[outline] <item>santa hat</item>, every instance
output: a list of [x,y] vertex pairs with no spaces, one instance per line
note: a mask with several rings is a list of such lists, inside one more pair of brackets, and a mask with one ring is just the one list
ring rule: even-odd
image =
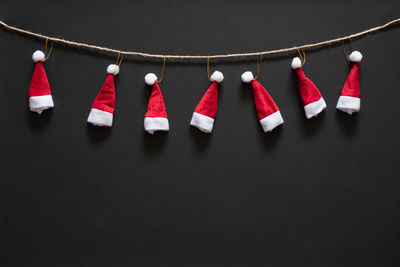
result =
[[252,72],[246,71],[241,75],[241,79],[243,83],[251,83],[253,89],[254,101],[259,121],[265,133],[266,132],[271,131],[276,127],[284,123],[284,121],[279,110],[279,109],[274,101],[263,86],[256,80],[254,78]]
[[119,73],[119,66],[114,64],[110,64],[107,69],[107,75],[103,85],[100,91],[93,102],[91,110],[87,121],[92,124],[98,126],[106,126],[111,127],[113,122],[113,115],[115,107],[115,91],[114,76]]
[[212,132],[214,122],[216,115],[218,103],[218,84],[222,82],[224,78],[223,74],[219,71],[215,71],[211,76],[212,83],[201,99],[193,113],[192,118],[189,125],[196,127],[203,132],[208,133]]
[[302,63],[299,57],[294,57],[290,66],[297,71],[296,72],[299,78],[298,87],[300,95],[304,108],[307,119],[309,119],[316,116],[326,108],[326,104],[318,89],[314,83],[308,78],[307,78],[302,70]]
[[362,59],[362,54],[357,51],[353,51],[349,57],[352,62],[354,62],[353,66],[346,80],[342,90],[341,95],[339,98],[336,108],[351,115],[354,112],[358,112],[360,109],[360,96],[359,73],[359,63]]
[[43,63],[45,59],[45,56],[43,52],[38,50],[39,51],[34,52],[32,58],[35,63],[36,63],[34,71],[32,77],[29,89],[29,104],[30,110],[39,114],[44,110],[54,107],[54,103],[52,98],[49,84]]
[[145,83],[152,86],[152,90],[148,104],[147,111],[145,115],[144,123],[144,127],[145,131],[151,134],[157,131],[169,131],[169,123],[165,106],[162,94],[159,86],[157,82],[157,77],[154,73],[150,73],[145,76]]

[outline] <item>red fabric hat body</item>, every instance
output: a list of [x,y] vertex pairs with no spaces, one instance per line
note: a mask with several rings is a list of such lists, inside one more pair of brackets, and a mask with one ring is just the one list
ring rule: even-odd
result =
[[147,113],[146,111],[145,117],[158,117],[167,118],[167,114],[166,109],[160,87],[159,86],[157,82],[155,82],[152,88],[152,90],[148,104],[147,109]]
[[276,127],[284,122],[278,107],[275,102],[263,86],[257,81],[254,78],[251,83],[253,90],[254,101],[257,114],[259,120],[261,124],[264,131],[266,132],[271,131]]
[[259,120],[261,120],[278,111],[279,111],[279,109],[274,101],[263,86],[257,81],[254,78],[251,82],[251,84],[253,89],[254,101],[257,113]]
[[303,106],[305,106],[311,103],[318,101],[322,97],[320,92],[314,83],[308,78],[305,75],[301,68],[297,68],[296,71],[299,78],[298,87]]
[[35,66],[31,81],[29,88],[29,102],[30,110],[36,112],[40,114],[43,110],[54,107],[54,104],[52,99],[50,87],[43,63],[42,61],[38,61]]
[[115,90],[114,79],[114,75],[110,74],[108,74],[102,87],[95,99],[92,105],[92,108],[104,111],[113,114],[115,109]]
[[341,95],[344,96],[348,96],[360,98],[360,92],[359,73],[359,62],[355,62],[350,72],[342,89]]
[[214,123],[216,116],[218,105],[218,81],[213,81],[201,99],[193,113],[191,121],[190,120],[190,125],[196,127],[203,132],[207,133],[211,133],[213,128]]
[[218,83],[216,82],[212,82],[212,83],[206,92],[201,99],[196,108],[194,112],[215,119],[217,111],[218,103]]
[[51,92],[50,87],[46,73],[44,67],[43,62],[40,61],[36,63],[32,77],[32,78],[29,89],[29,97],[41,96],[46,95],[51,95]]
[[295,69],[299,79],[298,84],[298,88],[305,112],[307,118],[310,118],[316,116],[326,108],[326,104],[320,92],[314,83],[307,77],[305,75],[301,68],[297,68]]
[[147,111],[145,115],[144,124],[145,131],[151,134],[157,131],[169,131],[169,124],[165,105],[161,90],[156,80],[154,83],[152,87],[152,91],[148,102]]

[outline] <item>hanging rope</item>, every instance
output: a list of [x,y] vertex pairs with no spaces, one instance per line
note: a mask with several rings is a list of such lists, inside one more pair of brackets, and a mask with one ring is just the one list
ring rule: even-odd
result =
[[68,45],[78,47],[84,47],[89,49],[125,55],[132,55],[153,58],[183,59],[200,59],[245,57],[263,55],[267,55],[283,53],[294,51],[301,49],[312,48],[326,45],[330,45],[334,43],[341,42],[347,39],[352,39],[363,36],[367,34],[381,30],[388,27],[393,24],[400,22],[400,18],[387,22],[386,24],[355,33],[342,37],[319,42],[286,48],[255,52],[227,54],[209,55],[173,55],[153,54],[135,51],[125,51],[94,45],[78,42],[76,42],[60,38],[48,36],[22,29],[17,27],[11,26],[0,20],[0,25],[9,30],[21,33],[39,38],[51,40],[51,41]]

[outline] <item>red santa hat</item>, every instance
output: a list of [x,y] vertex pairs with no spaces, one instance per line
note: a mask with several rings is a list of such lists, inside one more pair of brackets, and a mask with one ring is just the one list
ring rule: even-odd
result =
[[326,108],[326,104],[320,92],[314,83],[308,78],[307,78],[302,70],[302,63],[299,57],[294,57],[290,66],[297,71],[296,72],[299,78],[298,87],[300,95],[304,108],[307,119],[309,119],[316,116]]
[[212,83],[201,99],[193,113],[192,118],[189,125],[196,127],[203,132],[207,133],[211,133],[213,128],[214,121],[216,117],[217,108],[218,104],[218,84],[222,82],[224,78],[223,74],[219,71],[215,71],[210,78],[213,82]]
[[43,63],[45,59],[45,56],[43,52],[38,50],[38,51],[34,52],[32,56],[33,61],[36,63],[34,71],[32,77],[29,89],[29,106],[31,111],[40,114],[43,112],[41,111],[54,107],[54,103],[52,98],[49,84]]
[[144,127],[145,131],[151,134],[157,131],[169,131],[169,123],[167,115],[166,109],[161,91],[159,86],[157,82],[157,77],[154,73],[150,73],[145,76],[145,83],[152,86],[152,90],[148,104],[147,111],[145,115],[144,123]]
[[271,131],[278,126],[284,123],[284,121],[279,110],[279,109],[274,101],[263,86],[256,80],[255,80],[253,75],[251,71],[246,71],[241,75],[241,79],[243,83],[251,83],[253,89],[254,101],[257,113],[258,118],[262,127],[265,132]]
[[114,64],[110,64],[107,69],[107,75],[103,85],[100,91],[93,102],[91,110],[87,122],[97,126],[106,126],[111,127],[113,122],[113,115],[115,108],[115,89],[114,76],[119,73],[119,66]]
[[349,73],[342,90],[341,95],[338,100],[336,108],[351,115],[354,112],[359,112],[360,108],[360,96],[359,73],[359,64],[362,59],[362,54],[358,51],[353,51],[349,57],[352,62],[354,62],[353,66]]

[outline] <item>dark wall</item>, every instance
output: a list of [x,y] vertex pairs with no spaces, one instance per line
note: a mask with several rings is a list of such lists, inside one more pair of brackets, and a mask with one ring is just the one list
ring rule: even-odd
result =
[[[220,69],[226,77],[220,90],[219,108],[213,134],[206,135],[188,126],[191,115],[198,101],[209,85],[204,62],[168,62],[162,88],[170,122],[170,132],[147,135],[142,128],[150,88],[144,85],[143,76],[149,72],[160,73],[162,62],[133,57],[125,59],[116,82],[117,94],[114,124],[111,129],[91,127],[86,121],[93,100],[105,78],[107,65],[115,62],[116,56],[57,45],[45,65],[56,106],[39,116],[28,111],[28,89],[34,65],[30,57],[35,50],[44,48],[44,41],[0,30],[0,100],[0,227],[0,262],[7,266],[33,265],[38,266],[287,266],[307,265],[318,266],[397,266],[400,262],[400,169],[398,152],[400,148],[399,26],[353,41],[354,47],[364,54],[360,76],[362,99],[361,113],[350,116],[336,110],[335,106],[342,86],[350,68],[339,45],[306,52],[308,60],[303,70],[320,88],[329,108],[316,119],[306,120],[297,91],[297,77],[290,67],[291,59],[296,53],[264,58],[259,80],[275,99],[285,120],[284,125],[267,134],[263,132],[255,114],[251,89],[240,81],[241,72],[255,69],[255,59],[212,61],[212,69]],[[275,1],[227,1],[76,1],[4,1],[0,1],[0,19],[10,24],[42,33],[119,49],[178,54],[210,54],[267,50],[315,42],[341,36],[382,24],[400,15],[400,1]]]

